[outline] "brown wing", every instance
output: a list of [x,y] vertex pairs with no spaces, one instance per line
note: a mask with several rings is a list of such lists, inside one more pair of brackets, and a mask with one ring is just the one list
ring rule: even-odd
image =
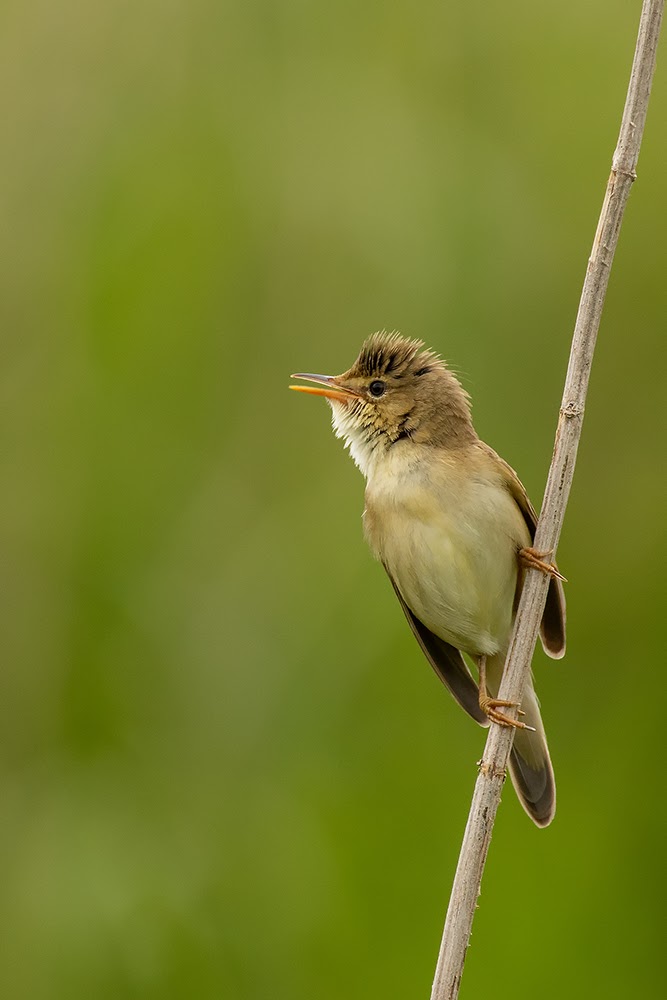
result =
[[485,727],[489,726],[489,720],[480,708],[478,686],[468,668],[459,650],[434,634],[418,619],[406,604],[393,578],[385,565],[386,571],[413,633],[427,659],[437,674],[461,706],[476,722]]
[[[540,636],[544,650],[551,658],[560,658],[564,656],[566,647],[566,616],[565,597],[562,583],[559,579],[551,577],[540,629]],[[509,464],[492,452],[503,468],[508,489],[518,505],[530,533],[531,539],[534,539],[537,522],[537,515],[519,478]],[[518,585],[522,585],[522,576]],[[489,452],[493,451],[485,445]]]

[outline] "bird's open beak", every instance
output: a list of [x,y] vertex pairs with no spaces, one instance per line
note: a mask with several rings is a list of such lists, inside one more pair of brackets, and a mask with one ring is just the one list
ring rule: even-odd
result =
[[306,380],[310,382],[317,383],[317,387],[297,385],[290,385],[289,388],[294,390],[316,395],[320,395],[331,399],[346,402],[352,399],[359,398],[359,394],[339,383],[336,377],[316,374],[295,373],[290,377]]

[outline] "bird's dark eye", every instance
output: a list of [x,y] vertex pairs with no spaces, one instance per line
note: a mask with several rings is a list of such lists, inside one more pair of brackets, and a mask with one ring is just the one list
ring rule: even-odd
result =
[[379,380],[375,380],[370,383],[369,387],[369,391],[372,396],[376,398],[381,397],[384,393],[386,389],[386,385],[383,381]]

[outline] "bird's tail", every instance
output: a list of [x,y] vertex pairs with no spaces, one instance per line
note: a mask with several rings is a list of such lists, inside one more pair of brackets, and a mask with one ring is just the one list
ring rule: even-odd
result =
[[[516,730],[509,763],[509,771],[520,802],[533,821],[540,827],[548,826],[555,814],[556,802],[555,780],[538,701],[531,676],[526,686],[520,707],[525,714],[520,717],[526,724],[535,728],[536,732],[520,729]],[[503,653],[487,659],[487,683],[491,697],[496,697],[500,684],[505,657]]]

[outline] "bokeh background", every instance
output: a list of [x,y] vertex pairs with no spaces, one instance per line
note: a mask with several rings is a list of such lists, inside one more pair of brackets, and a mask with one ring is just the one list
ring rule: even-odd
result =
[[[446,904],[484,736],[445,693],[416,647],[385,578],[362,544],[362,479],[331,433],[326,404],[286,392],[292,370],[342,371],[371,331],[384,327],[422,338],[448,358],[473,396],[477,429],[519,472],[538,506],[546,475],[579,291],[610,164],[631,62],[640,4],[614,0],[473,4],[438,0],[321,4],[293,0],[82,3],[8,0],[0,17],[0,100],[4,152],[0,198],[2,667],[0,678],[0,995],[9,998],[195,998],[199,1000],[326,1000],[428,997]],[[569,579],[569,653],[559,664],[536,653],[535,667],[559,783],[559,814],[549,831],[534,829],[507,788],[493,841],[461,996],[663,997],[664,915],[665,338],[667,310],[667,71],[664,38],[644,146],[608,294],[576,477],[558,560]]]

